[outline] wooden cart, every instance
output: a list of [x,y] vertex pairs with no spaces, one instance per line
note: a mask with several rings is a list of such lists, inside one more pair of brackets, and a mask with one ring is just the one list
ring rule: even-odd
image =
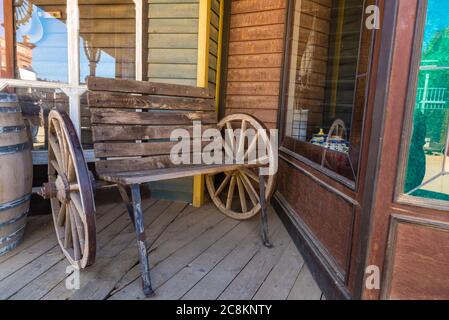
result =
[[[218,122],[213,95],[207,89],[184,86],[99,78],[88,78],[88,101],[91,118],[96,160],[95,166],[98,178],[117,185],[135,227],[143,284],[143,290],[146,296],[153,296],[141,204],[140,185],[155,181],[205,175],[207,189],[214,203],[221,212],[232,218],[242,220],[248,219],[261,212],[262,236],[265,245],[270,246],[267,235],[267,217],[266,204],[274,191],[275,175],[262,175],[260,169],[266,165],[259,161],[249,164],[238,163],[206,165],[174,165],[170,159],[170,150],[176,142],[170,140],[170,134],[175,129],[186,129],[192,133],[192,120],[201,121],[203,129],[218,128],[225,134],[229,134],[229,129],[240,127],[243,132],[250,129],[263,130],[262,124],[249,115],[241,114],[229,116]],[[40,195],[51,200],[54,223],[59,244],[72,266],[82,269],[92,264],[95,260],[96,246],[95,209],[93,192],[95,187],[95,181],[85,162],[82,149],[72,122],[66,113],[54,110],[49,115],[49,147],[48,172],[49,182],[43,186]],[[234,147],[246,156],[256,148],[258,139],[269,139],[263,134],[257,134],[250,144],[243,136],[231,142],[236,145],[222,145],[226,152]],[[274,153],[269,142],[264,140],[268,159],[274,160]]]

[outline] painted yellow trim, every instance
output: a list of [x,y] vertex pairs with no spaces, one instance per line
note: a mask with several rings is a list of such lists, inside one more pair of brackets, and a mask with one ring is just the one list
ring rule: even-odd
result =
[[[209,56],[210,28],[211,2],[210,0],[200,0],[199,7],[198,51],[197,74],[197,87],[208,87]],[[195,176],[193,184],[193,196],[192,203],[194,207],[201,207],[204,203],[204,176]]]
[[200,0],[199,7],[199,19],[198,42],[198,52],[197,75],[197,87],[207,87],[208,85],[209,56],[210,29],[211,1],[209,0]]

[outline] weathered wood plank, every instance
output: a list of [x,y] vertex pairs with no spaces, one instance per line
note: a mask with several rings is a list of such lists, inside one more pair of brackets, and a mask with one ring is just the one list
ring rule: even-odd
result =
[[[125,230],[107,246],[103,249],[103,253],[97,260],[96,265],[91,268],[85,276],[86,277],[84,285],[69,298],[74,300],[81,299],[104,299],[114,287],[115,283],[132,267],[138,262],[137,251],[134,244],[135,240],[135,234],[132,227]],[[153,219],[148,219],[152,213],[152,208],[146,209],[145,228],[150,229],[145,232],[152,235],[147,241],[149,242],[158,237],[165,229],[169,225],[182,213],[186,206],[186,203],[172,203],[160,214],[155,216],[153,213]]]
[[[66,270],[68,263],[64,258],[50,269],[40,275],[35,279],[29,283],[16,293],[9,299],[16,300],[29,300],[40,299],[51,291],[60,290],[59,295],[62,300],[67,294],[73,293],[65,287],[64,279],[67,277]],[[110,243],[112,239],[122,232],[125,227],[130,224],[130,221],[127,214],[123,214],[104,229],[98,232],[97,239],[97,245],[99,253],[99,257],[102,255],[104,246]],[[156,202],[156,200],[143,201],[143,207],[145,208],[149,206],[152,207]],[[81,271],[81,281],[85,280],[86,270]],[[120,204],[123,209],[125,207]],[[165,205],[168,206],[168,201]]]
[[288,300],[320,300],[322,292],[314,280],[309,268],[305,265],[299,274],[291,291],[288,297]]
[[[193,133],[193,126],[151,126],[153,127],[145,126],[118,126],[104,125],[102,126],[94,126],[92,129],[94,142],[105,141],[114,141],[137,140],[167,139],[170,139],[172,132],[179,129],[186,130],[191,136]],[[202,127],[202,133],[207,130],[216,127],[212,126],[206,125]]]
[[258,300],[285,300],[288,296],[292,288],[299,273],[304,265],[304,260],[300,254],[294,243],[291,240],[290,243],[278,262],[258,290],[253,299]]
[[215,111],[215,104],[213,99],[189,98],[183,97],[153,96],[141,96],[118,94],[103,92],[88,93],[88,103],[90,108],[98,107],[113,108],[145,109],[158,110],[174,110],[197,111]]
[[107,91],[128,93],[147,94],[170,96],[190,97],[199,98],[214,98],[214,93],[205,88],[194,87],[188,86],[156,83],[128,80],[108,79],[106,78],[90,77],[88,79],[88,89],[92,91]]
[[271,236],[270,240],[273,244],[274,248],[268,248],[264,246],[254,255],[250,261],[233,280],[218,299],[223,300],[239,299],[246,300],[252,299],[267,276],[274,266],[276,264],[290,242],[290,237],[282,224]]
[[161,112],[157,111],[137,112],[121,111],[124,109],[102,108],[91,108],[91,120],[92,124],[106,124],[129,125],[177,125],[188,124],[192,125],[192,121],[200,121],[204,124],[213,124],[217,122],[216,113],[214,112],[191,112],[172,111]]
[[155,299],[180,299],[228,254],[240,244],[248,234],[255,232],[258,226],[258,219],[253,219],[247,222],[242,222],[217,241],[194,260],[188,263],[176,274],[166,282],[157,290],[158,294]]
[[193,176],[198,175],[215,174],[223,172],[234,171],[239,169],[259,167],[259,164],[231,164],[227,165],[204,165],[182,166],[178,166],[173,168],[157,169],[142,171],[120,172],[101,175],[100,178],[106,181],[128,185],[133,184],[138,184],[156,181],[167,180]]
[[[65,259],[57,243],[55,234],[45,238],[21,253],[6,261],[2,266],[1,271],[4,274],[0,283],[0,287],[7,289],[0,291],[0,299],[6,299],[18,291],[41,274],[60,261]],[[101,217],[97,220],[97,231],[99,232],[108,226],[124,212],[124,208],[116,205],[108,214]]]
[[[86,289],[88,294],[88,298],[102,299],[106,298],[113,289],[122,276],[124,272],[114,272],[119,268],[125,272],[131,269],[131,273],[136,276],[133,280],[137,285],[139,292],[143,295],[141,288],[140,273],[139,265],[135,266],[135,261],[138,261],[136,250],[130,248],[121,252],[116,260],[122,261],[119,266],[106,265],[98,274],[104,275],[104,280],[99,287],[98,283],[92,282],[91,288],[95,290]],[[203,224],[212,225],[217,222],[217,217],[213,215],[208,215],[198,221],[198,216],[189,215],[191,220],[196,219],[193,228],[198,232],[180,232],[170,240],[166,240],[161,246],[163,250],[154,245],[151,246],[150,253],[150,262],[151,266],[157,265],[163,260],[177,250],[197,236],[202,233],[201,230],[206,229]],[[161,232],[150,232],[147,229],[146,233],[148,238],[147,243],[154,243]],[[85,296],[76,294],[76,298],[85,300]],[[153,275],[153,286],[155,280]],[[222,219],[224,217],[218,217]]]
[[[191,300],[216,300],[220,295],[251,259],[262,246],[259,229],[254,231],[255,232],[248,233],[246,237],[242,240],[240,245],[234,249],[221,261],[191,289],[182,297],[182,299]],[[280,221],[274,212],[270,210],[269,218],[270,232],[270,236],[271,238],[280,226]]]

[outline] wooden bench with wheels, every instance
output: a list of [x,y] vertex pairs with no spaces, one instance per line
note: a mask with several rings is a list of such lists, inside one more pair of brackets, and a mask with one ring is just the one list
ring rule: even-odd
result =
[[[249,115],[231,115],[218,122],[213,95],[207,89],[178,85],[98,78],[90,77],[88,81],[88,104],[90,109],[96,162],[96,173],[100,179],[117,185],[135,227],[144,292],[147,297],[153,295],[142,211],[140,186],[150,182],[204,175],[208,191],[213,202],[222,213],[234,219],[246,220],[261,212],[262,237],[264,244],[269,247],[267,219],[267,204],[274,190],[275,176],[261,174],[267,165],[267,161],[228,161],[224,164],[174,165],[170,157],[171,149],[179,142],[170,140],[173,129],[185,129],[192,135],[202,134],[194,131],[193,121],[200,121],[202,130],[218,128],[223,136],[238,128],[245,133],[251,129],[256,133],[254,139],[246,139],[244,134],[228,140],[230,145],[223,143],[223,151],[229,155],[235,149],[245,159],[262,145],[265,149],[264,160],[273,161],[274,154],[266,134],[260,134],[264,128],[262,124]],[[51,200],[54,221],[59,243],[65,255],[74,266],[84,268],[93,263],[95,258],[95,213],[93,195],[93,178],[87,168],[80,145],[69,117],[63,111],[52,111],[49,117],[49,183],[43,187],[42,194]],[[261,138],[265,140],[263,144],[258,143]]]

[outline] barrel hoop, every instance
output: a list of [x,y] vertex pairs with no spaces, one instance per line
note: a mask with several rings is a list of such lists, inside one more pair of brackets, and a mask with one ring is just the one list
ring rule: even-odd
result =
[[16,102],[18,101],[17,96],[16,94],[12,93],[2,93],[4,92],[0,93],[0,103],[7,103]]
[[0,244],[2,244],[9,241],[13,239],[19,235],[23,232],[26,226],[26,224],[25,224],[22,226],[17,230],[11,234],[5,237],[0,238]]
[[28,194],[16,200],[11,201],[6,203],[0,204],[0,211],[2,211],[14,208],[19,206],[25,203],[31,199],[31,194]]
[[21,125],[19,126],[10,126],[0,127],[0,134],[7,133],[14,133],[23,131],[26,127],[25,125]]
[[7,146],[0,147],[0,156],[3,155],[7,155],[16,153],[21,152],[28,149],[29,147],[29,143],[27,142],[19,144],[15,145]]
[[21,113],[22,111],[20,106],[16,106],[12,107],[0,107],[0,113]]
[[21,243],[22,239],[20,238],[18,239],[12,243],[3,248],[0,249],[0,256],[1,256],[6,253],[13,250],[14,249]]
[[28,209],[19,216],[9,220],[2,223],[0,223],[0,228],[5,227],[5,226],[13,224],[21,220],[28,215],[29,211]]

